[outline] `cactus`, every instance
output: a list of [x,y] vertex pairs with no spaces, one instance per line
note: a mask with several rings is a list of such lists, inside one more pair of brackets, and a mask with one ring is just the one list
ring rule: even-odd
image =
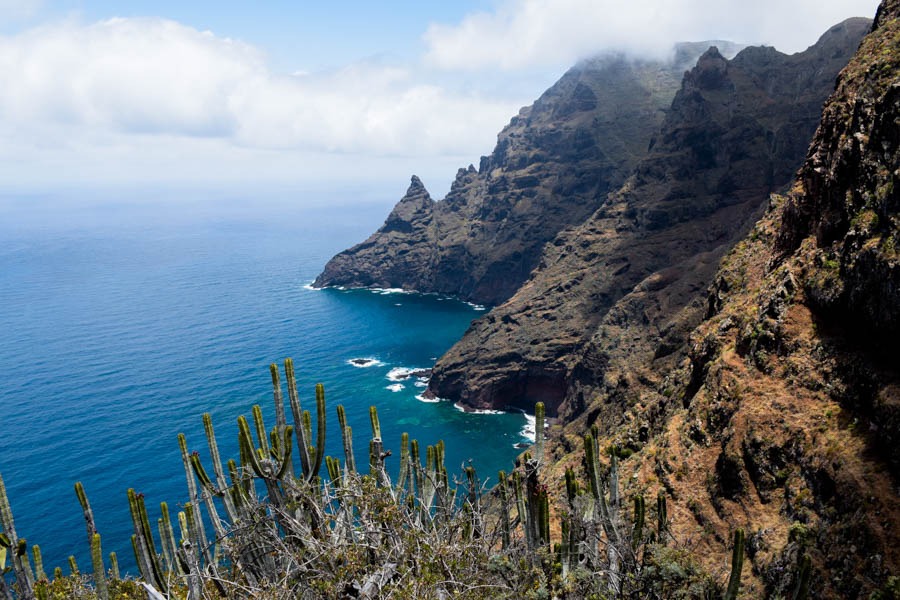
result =
[[276,363],[270,363],[270,371],[273,387],[273,398],[276,420],[276,427],[280,432],[287,425],[285,413],[284,402],[280,381],[278,367]]
[[82,508],[86,525],[88,540],[90,541],[95,533],[97,533],[92,510],[82,484],[79,480],[74,486],[77,497]]
[[11,555],[19,597],[23,600],[34,600],[34,578],[28,561],[26,552],[19,552],[19,547],[24,540],[20,540],[17,536],[13,516],[2,477],[0,475],[0,525],[8,538],[4,544],[12,550]]
[[507,550],[511,544],[511,525],[509,515],[509,495],[507,478],[507,474],[502,470],[498,472],[498,490],[501,504],[500,509],[501,542],[503,550]]
[[109,552],[110,566],[110,573],[113,580],[117,580],[121,579],[118,561],[116,552]]
[[530,520],[528,517],[528,511],[520,473],[515,470],[512,474],[517,507],[518,520],[522,524],[525,535],[526,547],[529,553],[533,551],[537,544],[534,533],[530,526]]
[[543,463],[544,443],[544,433],[545,407],[543,402],[537,402],[535,405],[535,454],[538,461]]
[[136,560],[144,580],[159,589],[165,589],[162,571],[155,548],[144,502],[143,495],[135,493],[134,488],[129,488],[127,493],[134,532],[132,540],[136,556]]
[[809,554],[804,554],[800,560],[797,579],[792,596],[792,600],[804,600],[808,597],[811,574],[811,560]]
[[160,507],[162,516],[158,521],[158,526],[163,553],[169,572],[180,575],[186,574],[180,563],[177,559],[178,553],[169,511],[168,506],[166,502],[161,502]]
[[42,555],[39,546],[36,544],[32,546],[32,554],[34,562],[34,570],[36,581],[45,581],[48,579],[44,569]]
[[380,423],[377,412],[377,408],[374,406],[369,406],[369,413],[371,425],[372,426],[373,438],[381,439],[381,432]]
[[666,544],[666,536],[668,532],[667,502],[664,493],[660,492],[657,497],[657,530],[658,542],[662,544]]
[[91,545],[90,545],[95,588],[98,600],[108,600],[109,597],[107,585],[106,575],[101,546],[101,537],[99,533],[94,533],[91,539]]
[[[195,506],[199,506],[199,498],[198,491],[188,450],[185,436],[180,432],[177,437],[181,454],[189,495],[189,502]],[[205,529],[201,520],[199,527],[199,533],[201,541],[201,547],[208,548],[207,539]],[[212,556],[207,552],[205,556],[207,562],[212,562]]]
[[743,529],[737,529],[734,534],[732,559],[731,562],[731,571],[726,591],[724,596],[724,600],[734,600],[737,598],[740,586],[741,573],[743,565],[744,549],[744,544],[745,538]]
[[471,508],[471,512],[473,521],[472,536],[476,539],[481,538],[483,534],[483,524],[481,520],[480,487],[475,468],[471,466],[466,466],[465,471],[467,482],[467,495],[466,502]]
[[633,523],[632,538],[632,548],[636,550],[642,541],[643,535],[643,530],[645,519],[645,501],[643,495],[639,494],[634,497]]
[[391,486],[384,464],[384,458],[390,455],[390,452],[385,452],[381,434],[381,429],[376,407],[371,405],[369,411],[373,437],[370,442],[370,472],[376,479],[378,485],[389,487]]
[[80,575],[80,571],[77,564],[75,557],[71,554],[68,558],[68,563],[70,570],[70,574],[74,576]]
[[[310,457],[310,445],[311,431],[308,431],[304,425],[304,412],[301,407],[297,390],[293,363],[292,359],[288,358],[284,362],[284,367],[288,388],[289,399],[291,411],[297,436],[298,454],[304,478],[308,481],[318,472],[312,470],[315,459]],[[273,375],[273,385],[276,379]]]
[[[405,432],[401,433],[400,458],[400,466],[396,488],[399,497],[407,484],[407,481],[410,477],[409,460],[410,462],[409,443],[409,434]],[[408,489],[412,489],[411,482]]]
[[352,430],[347,424],[345,410],[343,405],[337,405],[337,413],[340,430],[341,430],[343,446],[345,457],[345,465],[349,473],[356,473],[355,462],[352,445]]

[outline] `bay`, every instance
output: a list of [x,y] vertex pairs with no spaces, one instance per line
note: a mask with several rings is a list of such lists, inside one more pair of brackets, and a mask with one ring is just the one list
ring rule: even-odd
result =
[[[448,470],[459,475],[470,460],[487,484],[495,482],[498,469],[510,470],[527,420],[521,414],[464,414],[446,402],[422,403],[416,378],[397,379],[397,369],[428,368],[483,311],[452,299],[437,296],[356,290],[311,290],[308,285],[332,254],[364,238],[380,224],[389,207],[383,203],[319,202],[303,203],[289,199],[212,198],[89,201],[62,197],[0,198],[0,466],[21,537],[41,546],[47,570],[64,565],[71,554],[85,570],[90,564],[84,524],[72,484],[81,480],[92,503],[105,552],[116,551],[123,569],[135,572],[126,489],[143,492],[154,523],[162,500],[175,512],[186,500],[186,482],[175,435],[182,431],[209,466],[201,414],[211,412],[224,458],[237,458],[236,418],[260,403],[269,426],[275,423],[268,364],[293,356],[302,403],[313,410],[314,383],[324,383],[328,408],[327,454],[342,456],[334,406],[344,404],[353,431],[358,465],[367,465],[370,404],[378,407],[386,448],[395,450],[387,465],[395,469],[402,431],[426,445],[445,440]],[[374,359],[365,369],[350,362],[361,357]]]

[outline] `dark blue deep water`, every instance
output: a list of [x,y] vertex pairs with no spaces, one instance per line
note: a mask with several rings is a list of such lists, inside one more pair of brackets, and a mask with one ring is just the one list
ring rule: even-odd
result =
[[[455,300],[430,296],[335,290],[314,291],[306,287],[332,254],[366,237],[383,219],[390,205],[379,203],[309,207],[286,201],[221,200],[89,202],[43,198],[0,198],[0,471],[7,487],[19,535],[41,546],[47,571],[64,564],[71,553],[86,571],[90,563],[83,521],[72,484],[82,480],[93,507],[105,552],[116,551],[122,567],[134,572],[126,491],[130,486],[145,494],[154,523],[161,500],[174,509],[186,500],[186,483],[175,435],[185,432],[190,447],[208,456],[200,415],[211,412],[224,458],[237,458],[236,418],[259,403],[270,427],[274,422],[268,364],[292,356],[295,362],[302,403],[311,410],[315,382],[324,383],[328,405],[328,454],[342,456],[334,406],[344,404],[353,430],[358,464],[366,466],[369,434],[368,406],[377,405],[387,447],[397,449],[404,430],[423,445],[445,440],[450,473],[471,458],[481,477],[495,482],[497,469],[511,469],[526,418],[518,414],[476,415],[462,413],[448,403],[425,403],[415,398],[423,390],[408,379],[392,392],[391,369],[429,367],[482,312]],[[376,358],[377,365],[360,369],[347,362],[354,358]]]

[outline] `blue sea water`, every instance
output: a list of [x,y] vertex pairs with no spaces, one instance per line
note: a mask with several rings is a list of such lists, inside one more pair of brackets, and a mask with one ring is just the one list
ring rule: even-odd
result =
[[[154,523],[162,500],[174,510],[186,501],[186,482],[175,435],[181,431],[209,465],[201,415],[210,411],[224,458],[237,458],[236,418],[260,403],[269,426],[275,424],[268,364],[293,356],[302,403],[313,410],[314,383],[324,383],[328,407],[328,454],[342,456],[334,406],[344,404],[353,432],[358,465],[366,465],[370,433],[368,406],[378,406],[386,447],[398,453],[400,436],[405,430],[423,446],[444,439],[451,474],[470,459],[488,484],[496,480],[497,469],[511,469],[526,419],[520,414],[464,414],[449,403],[424,403],[415,397],[423,391],[413,379],[391,381],[393,368],[428,368],[482,312],[456,300],[434,296],[350,290],[312,290],[307,286],[332,254],[364,238],[380,224],[389,206],[381,203],[306,206],[300,202],[210,198],[166,203],[0,197],[0,473],[5,481],[19,536],[40,545],[48,572],[74,554],[84,570],[90,564],[84,524],[72,484],[82,481],[92,504],[105,552],[116,551],[122,567],[134,573],[127,488],[144,493]],[[348,362],[357,357],[378,361],[363,369]]]

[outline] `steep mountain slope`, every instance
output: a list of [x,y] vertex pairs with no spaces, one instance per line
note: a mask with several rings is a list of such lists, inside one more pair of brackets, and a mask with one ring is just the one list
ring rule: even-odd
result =
[[[748,561],[742,580],[744,597],[791,597],[803,555],[810,556],[810,598],[893,598],[900,594],[900,491],[900,363],[894,350],[900,306],[900,230],[898,180],[900,176],[900,1],[890,0],[881,4],[871,33],[838,79],[795,185],[785,196],[774,196],[750,234],[725,255],[703,302],[681,303],[690,293],[672,271],[660,273],[641,283],[608,313],[584,356],[568,402],[580,394],[583,407],[555,429],[557,470],[574,463],[586,426],[597,425],[605,445],[621,447],[623,478],[634,491],[663,492],[669,497],[673,536],[714,574],[727,564],[731,530],[746,529]],[[667,342],[665,324],[685,328],[680,316],[701,310],[707,314],[683,344]],[[647,324],[662,335],[654,350]],[[670,303],[686,307],[673,314]]]
[[[546,249],[539,267],[511,299],[472,325],[461,341],[437,362],[428,392],[433,396],[454,399],[476,408],[531,407],[537,401],[545,402],[550,413],[572,415],[584,412],[596,387],[628,385],[609,370],[610,356],[623,343],[630,356],[632,343],[646,344],[650,355],[668,356],[704,312],[691,302],[712,277],[718,260],[756,221],[769,193],[789,183],[791,175],[804,159],[806,141],[811,138],[836,74],[854,52],[870,21],[852,18],[826,32],[815,46],[789,57],[769,48],[746,48],[729,62],[714,48],[705,53],[685,79],[647,156],[642,160],[626,183],[580,226],[560,234]],[[615,346],[606,342],[615,327],[627,318],[637,318],[647,327],[630,340],[619,339]],[[655,339],[662,332],[663,344]]]
[[585,61],[569,71],[531,106],[523,109],[500,134],[493,154],[482,158],[479,168],[460,169],[447,197],[438,203],[431,200],[417,177],[382,227],[366,241],[332,258],[314,284],[317,288],[331,285],[391,287],[446,293],[480,303],[497,304],[509,298],[537,265],[543,246],[562,230],[581,223],[599,207],[609,191],[617,189],[643,156],[679,86],[683,70],[690,67],[709,45],[681,44],[673,61],[666,64],[628,60],[622,56],[606,56]]

